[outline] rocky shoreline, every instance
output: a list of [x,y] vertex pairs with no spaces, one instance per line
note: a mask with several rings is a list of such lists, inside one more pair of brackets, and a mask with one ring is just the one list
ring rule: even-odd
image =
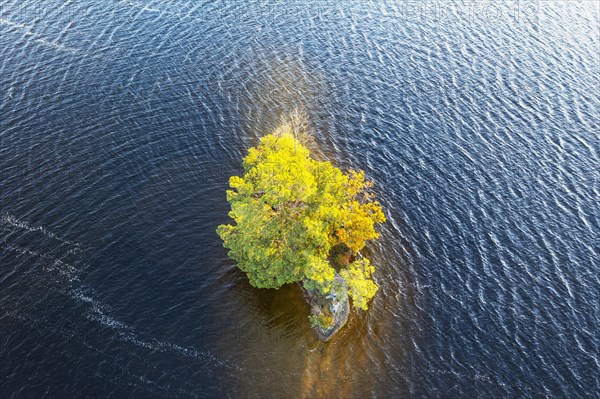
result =
[[[313,330],[321,341],[326,342],[330,340],[347,322],[350,309],[347,286],[346,281],[336,272],[334,280],[335,289],[332,289],[330,293],[325,295],[308,290],[304,287],[302,287],[305,297],[310,305],[311,311],[311,316],[315,322],[311,324]],[[324,319],[330,321],[325,325],[316,321]]]

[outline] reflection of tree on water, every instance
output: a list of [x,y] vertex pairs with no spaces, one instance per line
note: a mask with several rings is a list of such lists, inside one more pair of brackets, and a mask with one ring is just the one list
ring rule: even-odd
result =
[[315,340],[312,347],[307,352],[305,359],[305,365],[300,383],[300,398],[347,398],[367,395],[374,382],[372,378],[370,360],[365,342],[368,332],[364,322],[363,317],[352,314],[348,323],[332,341],[325,343]]
[[[260,396],[277,396],[278,390],[290,383],[293,387],[300,383],[297,396],[307,398],[334,397],[356,397],[369,396],[375,383],[372,361],[380,354],[373,345],[365,315],[352,314],[346,326],[327,344],[320,342],[310,328],[307,318],[310,310],[297,286],[285,286],[277,290],[258,290],[251,287],[244,275],[231,270],[234,280],[218,302],[221,307],[218,312],[229,315],[227,326],[221,329],[225,335],[211,343],[221,348],[216,352],[227,353],[246,370],[253,370],[273,383],[255,384],[252,389]],[[346,150],[345,132],[338,131],[336,120],[348,104],[339,104],[336,88],[330,85],[321,69],[286,49],[278,48],[272,51],[252,52],[235,55],[235,61],[222,69],[214,80],[220,82],[217,93],[238,112],[245,146],[254,145],[260,137],[286,122],[291,126],[295,137],[301,136],[304,143],[318,160],[329,160],[343,169],[348,169],[351,156]],[[242,387],[247,388],[243,378],[244,372],[233,376],[230,385],[234,390]]]

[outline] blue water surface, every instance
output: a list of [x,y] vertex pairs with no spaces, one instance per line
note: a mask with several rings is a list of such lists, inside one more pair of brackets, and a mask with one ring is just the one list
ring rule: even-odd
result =
[[[600,6],[594,1],[425,2],[401,1],[128,1],[0,0],[0,397],[232,397],[599,398],[600,372]],[[315,138],[315,152],[343,169],[362,168],[373,182],[389,221],[381,227],[382,239],[366,248],[378,270],[374,276],[380,288],[368,313],[354,313],[338,337],[326,344],[319,342],[309,329],[308,308],[297,286],[265,291],[252,288],[224,251],[214,229],[228,220],[225,193],[230,175],[239,174],[246,149],[276,126],[282,116],[294,109],[304,109]]]

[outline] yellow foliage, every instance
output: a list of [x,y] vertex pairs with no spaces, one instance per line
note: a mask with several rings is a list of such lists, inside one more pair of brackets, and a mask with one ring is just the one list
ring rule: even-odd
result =
[[[364,172],[352,170],[345,174],[329,162],[312,159],[309,152],[293,135],[290,128],[284,126],[274,133],[261,138],[258,147],[250,148],[243,162],[244,176],[231,176],[229,183],[231,190],[227,190],[227,199],[231,206],[230,216],[234,219],[236,225],[222,225],[216,230],[229,250],[229,255],[238,262],[238,267],[247,273],[250,281],[255,287],[276,288],[289,282],[308,281],[324,292],[328,291],[334,278],[334,271],[327,259],[332,246],[344,244],[356,254],[364,247],[366,242],[379,236],[375,229],[375,224],[384,222],[385,218],[380,205],[369,190],[372,186],[371,182],[365,180]],[[343,271],[349,284],[349,292],[354,294],[355,307],[364,308],[377,289],[371,278],[372,266],[356,262],[347,270]]]
[[347,282],[349,291],[348,294],[352,297],[354,307],[367,310],[369,302],[375,294],[378,289],[377,285],[372,281],[372,273],[374,273],[374,268],[368,259],[364,258],[351,263],[347,269],[341,271],[341,275]]

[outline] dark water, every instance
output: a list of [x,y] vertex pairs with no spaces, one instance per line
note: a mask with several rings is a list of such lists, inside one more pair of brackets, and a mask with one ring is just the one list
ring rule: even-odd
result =
[[[1,1],[0,14],[0,397],[410,397],[475,398],[600,397],[600,185],[600,56],[599,5],[593,1],[496,3],[316,2],[108,1]],[[388,219],[379,242],[367,248],[378,268],[376,279],[380,288],[368,314],[354,314],[342,333],[330,344],[319,343],[308,330],[307,306],[294,286],[275,290],[254,290],[222,249],[214,228],[228,219],[225,193],[228,177],[239,172],[245,149],[275,126],[281,115],[297,106],[307,111],[320,154],[343,168],[362,168],[374,180]]]

